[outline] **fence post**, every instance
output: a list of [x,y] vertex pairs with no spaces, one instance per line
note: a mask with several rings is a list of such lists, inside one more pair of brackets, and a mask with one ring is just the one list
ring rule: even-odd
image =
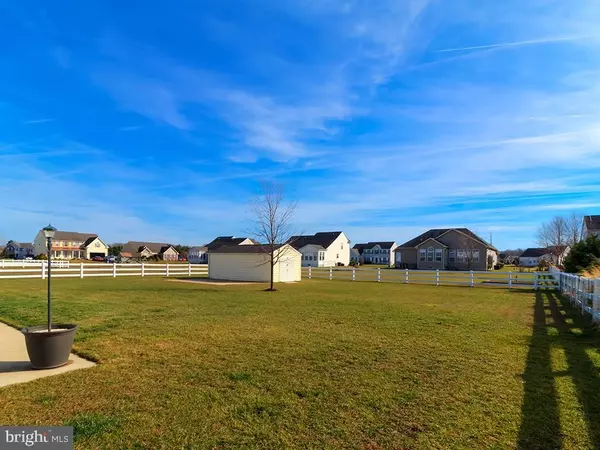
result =
[[436,286],[439,286],[439,269],[436,269]]
[[593,308],[593,320],[596,324],[600,322],[600,278],[596,278],[594,284]]
[[113,277],[116,277],[117,275],[117,267],[116,262],[113,262]]
[[190,262],[188,265],[188,276],[191,276],[192,274],[192,266]]
[[167,262],[166,267],[166,275],[168,278],[169,274],[169,265]]
[[511,289],[512,285],[512,273],[510,270],[508,273],[508,288]]
[[84,278],[84,264],[82,263],[80,263],[80,278]]
[[474,273],[472,269],[470,272],[470,287],[473,288],[474,286]]
[[405,269],[405,284],[408,284],[409,282],[409,269],[407,269],[409,268]]
[[381,275],[380,268],[377,268],[377,282],[381,282]]
[[312,277],[312,273],[311,266],[308,266],[308,278],[311,279]]
[[143,261],[141,264],[141,276],[144,277],[145,275],[145,267]]
[[41,272],[42,279],[45,279],[46,277],[46,262],[44,261],[43,260],[41,266],[42,270],[42,274]]
[[332,280],[333,276],[333,274],[332,267],[329,267],[329,280]]
[[534,272],[534,290],[538,290],[538,272]]
[[352,281],[355,281],[355,267],[352,267]]

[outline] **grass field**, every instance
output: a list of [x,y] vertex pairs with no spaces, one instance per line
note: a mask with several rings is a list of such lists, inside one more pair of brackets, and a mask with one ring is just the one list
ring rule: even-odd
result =
[[[97,367],[0,389],[0,424],[74,424],[78,449],[281,448],[358,448],[365,449],[498,448],[546,449],[563,448],[597,448],[600,444],[600,337],[583,323],[553,292],[516,291],[313,280],[281,287],[277,293],[264,292],[259,285],[217,287],[133,277],[122,279],[58,279],[54,284],[56,321],[79,323],[75,349],[100,360]],[[0,287],[0,318],[16,326],[44,323],[44,280],[2,280]]]

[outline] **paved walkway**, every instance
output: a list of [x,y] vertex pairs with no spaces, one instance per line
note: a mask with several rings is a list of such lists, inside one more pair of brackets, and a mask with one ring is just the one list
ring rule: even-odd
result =
[[44,370],[35,370],[31,367],[28,356],[25,343],[25,338],[21,332],[3,323],[0,323],[0,387],[31,381],[35,379],[46,377],[76,370],[95,366],[96,364],[71,353],[68,365],[59,368]]

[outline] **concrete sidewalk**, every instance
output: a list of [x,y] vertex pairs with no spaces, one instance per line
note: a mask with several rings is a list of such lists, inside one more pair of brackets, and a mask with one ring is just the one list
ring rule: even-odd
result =
[[95,367],[95,363],[84,359],[71,353],[68,364],[59,368],[44,370],[35,370],[31,367],[25,344],[25,338],[21,332],[5,324],[0,322],[0,387],[31,381],[36,379],[50,376],[85,368]]

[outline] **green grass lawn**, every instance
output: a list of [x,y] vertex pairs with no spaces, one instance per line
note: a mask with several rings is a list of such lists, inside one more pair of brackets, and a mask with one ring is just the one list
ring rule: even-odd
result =
[[[101,361],[94,369],[83,370],[0,389],[0,424],[74,424],[79,449],[282,448],[425,448],[520,448],[524,449],[597,448],[600,444],[600,337],[586,325],[554,293],[375,283],[313,280],[281,287],[277,293],[264,292],[259,285],[216,287],[167,281],[163,279],[130,277],[111,279],[58,279],[54,284],[56,321],[79,323],[75,349]],[[17,326],[43,323],[45,315],[45,280],[1,280],[0,285],[0,318]]]

